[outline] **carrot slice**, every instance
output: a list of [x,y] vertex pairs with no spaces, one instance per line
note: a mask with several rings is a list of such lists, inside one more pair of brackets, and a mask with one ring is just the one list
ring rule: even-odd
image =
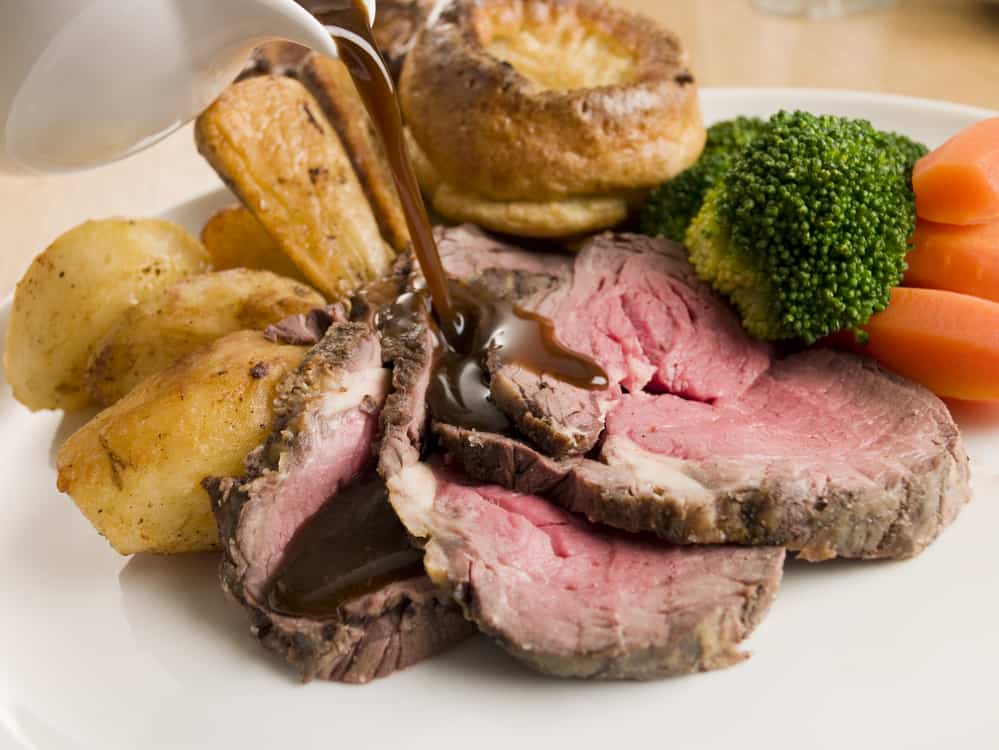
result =
[[999,116],[981,121],[962,130],[945,143],[916,162],[912,179],[918,216],[932,221],[962,225],[982,223],[999,220]]
[[863,327],[870,337],[866,346],[852,343],[853,335],[837,335],[835,342],[871,356],[892,370],[926,386],[938,395],[969,400],[999,400],[999,303],[949,291],[900,287],[892,290],[889,308],[877,314]]
[[999,221],[984,224],[965,226],[942,224],[919,219],[912,239],[914,247],[906,258],[909,267],[903,283],[908,286],[948,290],[999,301]]

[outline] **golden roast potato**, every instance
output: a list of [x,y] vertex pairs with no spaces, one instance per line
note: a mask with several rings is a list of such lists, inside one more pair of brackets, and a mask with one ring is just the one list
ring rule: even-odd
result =
[[130,220],[117,218],[86,222],[62,235],[35,259],[16,288],[5,342],[4,367],[15,397],[31,409],[82,409],[89,401],[83,374],[95,345],[124,311],[144,298],[184,278],[207,270],[208,256],[202,245],[178,225],[160,219]]
[[107,406],[115,402],[148,376],[164,369],[182,356],[229,333],[241,330],[258,330],[287,316],[302,313],[325,304],[323,297],[304,283],[260,270],[232,269],[191,277],[152,294],[138,304],[126,310],[97,345],[87,367],[86,377],[91,396],[96,403]]
[[301,65],[297,75],[314,97],[343,144],[383,235],[397,252],[403,252],[409,245],[410,237],[389,164],[379,135],[353,82],[346,66],[341,60],[310,52]]
[[196,121],[195,133],[198,150],[251,211],[309,281],[331,299],[346,300],[359,286],[388,272],[395,254],[382,237],[379,226],[339,137],[314,98],[300,82],[290,78],[265,75],[245,79],[228,87]]
[[252,213],[243,206],[233,206],[221,210],[211,216],[202,229],[201,240],[211,257],[212,267],[216,270],[243,268],[267,270],[282,276],[304,281],[304,277]]
[[194,352],[143,382],[72,435],[60,449],[57,461],[59,490],[69,494],[89,521],[122,554],[141,552],[174,553],[218,548],[217,531],[208,496],[199,483],[205,476],[241,474],[245,455],[263,440],[270,428],[275,387],[287,373],[296,368],[307,348],[269,342],[260,332],[239,331]]

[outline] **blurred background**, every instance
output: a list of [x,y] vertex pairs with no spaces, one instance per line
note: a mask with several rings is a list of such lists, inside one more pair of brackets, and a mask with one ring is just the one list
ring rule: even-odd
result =
[[[896,93],[952,101],[999,110],[999,3],[980,0],[689,0],[611,0],[618,5],[647,14],[679,34],[691,53],[693,70],[701,86],[792,86],[852,89]],[[150,215],[219,185],[217,177],[195,152],[189,126],[147,151],[128,160],[86,173],[56,177],[0,177],[0,202],[5,220],[5,247],[0,256],[0,298],[8,294],[32,258],[61,232],[87,218],[115,215]],[[821,18],[808,17],[807,11],[819,16],[854,3],[877,6],[869,10]],[[806,15],[783,15],[762,9],[801,11]]]
[[[617,3],[657,17],[681,35],[691,53],[695,72],[702,86],[800,86],[867,90],[934,98],[999,109],[999,3],[980,0],[836,0],[621,0]],[[809,6],[819,12],[855,4],[884,7],[827,18],[813,19],[762,12],[759,7]]]

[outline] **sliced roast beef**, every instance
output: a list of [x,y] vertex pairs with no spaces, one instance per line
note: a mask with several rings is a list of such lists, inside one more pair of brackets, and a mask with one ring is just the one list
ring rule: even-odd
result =
[[263,334],[269,340],[288,344],[313,346],[318,343],[333,323],[337,322],[344,323],[348,319],[347,312],[341,304],[333,304],[318,308],[314,308],[307,313],[289,316],[265,328]]
[[527,300],[536,297],[542,298],[556,292],[571,278],[573,258],[569,255],[557,252],[533,252],[493,236],[473,225],[466,224],[447,228],[437,228],[435,235],[441,260],[449,276],[470,284],[480,286],[498,299],[526,304]]
[[[515,423],[542,451],[507,437],[440,425],[437,431],[471,477],[525,492],[545,494],[594,520],[632,531],[652,531],[674,543],[780,544],[815,560],[833,557],[906,557],[918,553],[952,520],[969,497],[968,464],[957,429],[944,404],[925,389],[850,354],[817,349],[780,358],[746,336],[725,304],[695,278],[679,247],[666,241],[628,235],[604,235],[588,243],[554,285],[522,302],[552,319],[562,342],[594,357],[624,389],[604,402],[602,438],[594,460],[569,456],[551,441],[539,440],[523,419]],[[572,387],[532,376],[535,390],[519,388],[531,418],[564,435],[568,423],[566,404],[579,404]],[[480,235],[460,229],[465,267],[475,267],[468,254],[489,258],[498,255]],[[497,404],[508,400],[511,389],[500,371],[491,385]],[[505,247],[504,258],[516,258],[516,250]]]
[[[224,588],[249,611],[253,634],[301,669],[304,676],[364,683],[437,653],[471,630],[456,606],[413,563],[405,532],[386,504],[381,480],[371,482],[380,410],[389,388],[390,372],[383,367],[379,340],[369,325],[335,322],[292,375],[279,388],[274,429],[266,443],[247,457],[245,476],[205,480],[219,525],[224,553],[221,575]],[[316,559],[329,555],[328,570]],[[295,589],[303,580],[309,590]]]
[[424,321],[382,337],[394,363],[393,390],[383,411],[383,437],[379,468],[388,485],[390,501],[410,533],[425,543],[424,565],[433,579],[448,588],[471,620],[529,666],[547,673],[575,677],[644,679],[726,666],[742,658],[737,647],[762,617],[773,598],[781,576],[783,552],[780,548],[675,548],[653,538],[628,535],[584,521],[536,497],[468,481],[436,459],[421,463],[422,432],[426,417],[425,396],[432,375],[434,339]]
[[612,386],[602,392],[579,388],[498,358],[490,373],[493,399],[521,431],[545,452],[556,457],[583,454],[594,447],[603,429],[605,416],[624,390],[666,392],[704,401],[740,394],[769,366],[769,347],[746,337],[735,317],[694,274],[681,245],[640,236],[604,235],[589,242],[574,260],[565,255],[523,250],[467,226],[444,231],[440,239],[442,258],[449,274],[485,288],[553,321],[557,337],[565,346],[596,359],[605,368]]
[[534,496],[469,481],[438,463],[416,464],[390,482],[393,503],[411,532],[426,539],[424,564],[432,579],[447,583],[471,620],[519,659],[538,671],[560,676],[615,679],[647,679],[724,667],[745,658],[737,647],[762,618],[773,599],[781,577],[784,552],[781,548],[674,547],[653,538],[626,534],[598,526]]
[[[606,391],[592,391],[562,383],[545,374],[538,374],[493,355],[486,363],[490,376],[490,388],[493,401],[521,432],[552,455],[569,455],[583,453],[594,446],[603,428],[603,418],[609,404],[621,394],[616,381]],[[531,252],[494,238],[475,227],[460,226],[438,233],[438,242],[443,264],[450,275],[473,287],[480,287],[491,296],[533,310],[551,306],[550,299],[563,299],[572,282],[572,261],[569,255],[550,252]]]

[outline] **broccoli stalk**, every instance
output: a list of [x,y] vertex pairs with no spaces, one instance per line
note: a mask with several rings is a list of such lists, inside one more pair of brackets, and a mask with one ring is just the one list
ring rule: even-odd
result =
[[642,232],[653,236],[661,235],[678,242],[683,242],[687,228],[701,207],[705,194],[729,168],[739,152],[761,133],[766,127],[766,121],[752,117],[739,117],[734,119],[718,123],[708,128],[705,147],[698,161],[689,168],[651,192],[642,207],[639,219]]
[[824,335],[859,326],[888,305],[890,289],[899,283],[906,267],[904,259],[915,223],[914,200],[910,185],[911,165],[926,149],[901,135],[878,132],[866,121],[798,112],[782,112],[772,117],[763,131],[735,157],[729,170],[716,182],[685,236],[692,263],[700,276],[729,298],[741,312],[744,326],[754,336],[765,339],[800,339],[810,344]]

